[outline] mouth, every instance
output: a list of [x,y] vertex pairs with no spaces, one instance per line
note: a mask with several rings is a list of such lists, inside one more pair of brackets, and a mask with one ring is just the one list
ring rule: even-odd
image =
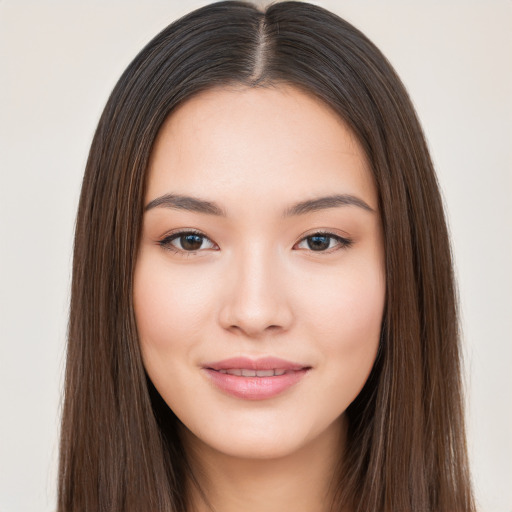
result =
[[311,366],[296,363],[272,357],[267,357],[262,359],[234,358],[203,365],[203,369],[213,384],[222,392],[231,396],[248,400],[262,400],[272,398],[284,392],[299,382],[311,370]]
[[220,373],[238,376],[245,377],[270,377],[283,375],[288,371],[284,369],[255,370],[247,369],[236,369],[225,369],[213,370],[215,371],[219,371]]

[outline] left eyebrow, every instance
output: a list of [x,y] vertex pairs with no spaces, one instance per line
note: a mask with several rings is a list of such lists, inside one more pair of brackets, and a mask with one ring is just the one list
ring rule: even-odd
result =
[[162,207],[188,211],[219,216],[226,216],[226,214],[222,208],[213,202],[189,196],[173,194],[165,194],[149,202],[145,207],[145,211],[158,207]]
[[355,196],[348,194],[338,194],[299,202],[287,209],[285,211],[283,216],[286,217],[300,215],[325,209],[343,206],[355,206],[370,212],[376,212],[365,201]]

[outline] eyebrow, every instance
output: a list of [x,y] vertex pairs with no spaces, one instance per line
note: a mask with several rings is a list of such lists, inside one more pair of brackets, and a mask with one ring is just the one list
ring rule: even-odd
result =
[[[165,194],[150,201],[145,207],[145,211],[158,207],[162,207],[193,212],[226,217],[226,211],[214,202],[209,201],[190,196],[179,195],[175,194]],[[283,217],[287,217],[301,215],[325,209],[344,206],[355,206],[370,212],[375,212],[366,202],[356,196],[348,194],[337,194],[328,196],[302,201],[291,206],[284,211]]]
[[353,195],[347,194],[337,194],[299,202],[292,206],[285,211],[283,216],[286,217],[300,215],[320,210],[325,209],[343,206],[355,206],[370,212],[374,212],[374,209],[369,206],[365,201]]
[[170,194],[166,194],[156,198],[148,203],[145,208],[145,212],[157,207],[162,207],[175,209],[220,216],[226,216],[225,211],[220,207],[216,203],[189,196]]

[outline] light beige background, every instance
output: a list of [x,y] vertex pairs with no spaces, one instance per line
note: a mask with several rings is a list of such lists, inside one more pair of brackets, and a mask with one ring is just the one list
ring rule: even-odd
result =
[[[0,0],[0,467],[0,512],[54,511],[60,392],[62,383],[74,220],[82,172],[93,131],[108,95],[122,71],[143,45],[173,19],[207,2],[189,0],[91,1],[46,1]],[[403,79],[422,119],[446,200],[459,279],[466,357],[468,402],[469,443],[476,492],[482,512],[512,512],[512,149],[512,0],[461,1],[329,0],[315,2],[340,14],[365,32],[387,55]]]

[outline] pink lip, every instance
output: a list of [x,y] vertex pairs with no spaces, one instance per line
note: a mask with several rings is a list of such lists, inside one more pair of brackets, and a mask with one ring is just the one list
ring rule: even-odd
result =
[[[238,357],[205,364],[203,368],[213,383],[224,392],[235,397],[250,400],[261,400],[271,398],[283,392],[297,383],[304,377],[311,367],[277,358],[269,357],[258,359],[253,359],[242,357]],[[222,373],[218,370],[228,370],[231,369],[266,370],[285,370],[285,374],[266,377],[245,377]]]
[[237,357],[215,362],[207,363],[202,367],[215,370],[240,369],[263,370],[277,369],[292,370],[299,370],[310,367],[305,365],[292,362],[282,359],[274,357],[266,357],[258,359],[253,359],[245,357]]

